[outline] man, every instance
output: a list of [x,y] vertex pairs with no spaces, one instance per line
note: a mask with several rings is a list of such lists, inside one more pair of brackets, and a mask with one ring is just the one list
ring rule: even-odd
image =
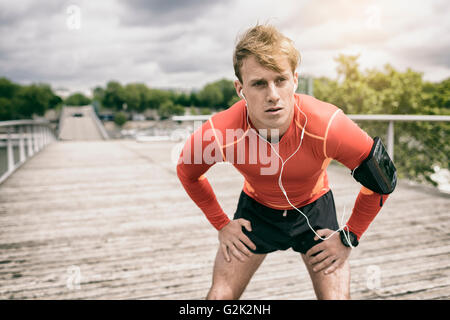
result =
[[[387,197],[362,186],[350,218],[342,232],[336,232],[339,228],[332,194],[328,184],[326,169],[332,159],[336,159],[352,170],[358,167],[370,154],[374,141],[342,112],[339,108],[306,95],[295,94],[298,82],[297,67],[300,55],[291,41],[271,25],[259,25],[248,30],[240,39],[235,49],[233,60],[237,79],[234,84],[237,93],[243,99],[227,109],[213,116],[188,139],[181,154],[177,168],[177,174],[186,191],[218,231],[219,245],[213,272],[213,282],[206,299],[238,299],[267,254],[274,251],[291,248],[300,253],[308,270],[318,299],[350,299],[350,274],[348,259],[351,251],[376,215]],[[203,174],[214,164],[222,161],[231,162],[244,177],[245,182],[234,217],[231,221],[220,206],[208,181]]]

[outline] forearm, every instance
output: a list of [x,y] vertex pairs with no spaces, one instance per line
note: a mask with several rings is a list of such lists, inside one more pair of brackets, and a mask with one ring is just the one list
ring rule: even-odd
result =
[[382,204],[384,204],[389,195],[382,195],[375,193],[368,189],[364,187],[362,187],[359,193],[354,206],[351,216],[346,224],[351,232],[355,234],[359,240],[376,216],[382,207],[380,202],[382,196]]
[[177,166],[177,174],[184,188],[190,197],[202,211],[205,215],[210,223],[218,230],[222,229],[230,221],[228,217],[221,207],[217,200],[216,196],[209,182],[205,176],[201,175],[197,178],[188,177],[185,175],[181,166]]

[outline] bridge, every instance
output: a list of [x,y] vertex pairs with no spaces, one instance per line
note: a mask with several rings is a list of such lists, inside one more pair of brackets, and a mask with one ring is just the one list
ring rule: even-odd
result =
[[[213,265],[218,243],[217,233],[187,195],[177,179],[173,157],[180,146],[179,142],[156,141],[141,143],[131,140],[105,140],[99,137],[98,140],[64,140],[46,139],[48,143],[25,162],[0,185],[0,299],[204,299],[210,284]],[[359,247],[350,255],[352,299],[448,299],[450,295],[450,233],[450,197],[436,189],[400,181],[398,186],[364,236]],[[307,272],[298,253],[289,250],[270,254],[255,275],[244,294],[242,299],[315,299],[314,292]],[[218,164],[206,173],[225,212],[232,217],[244,180],[230,164]],[[352,178],[346,168],[333,163],[328,170],[331,187],[334,193],[339,220],[345,206],[350,211],[360,187]]]

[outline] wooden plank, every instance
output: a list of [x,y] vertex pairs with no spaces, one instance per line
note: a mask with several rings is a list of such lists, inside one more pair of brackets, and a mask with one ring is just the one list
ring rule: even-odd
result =
[[[0,186],[0,298],[37,299],[183,299],[203,299],[210,285],[212,268],[217,245],[217,234],[186,194],[176,179],[175,165],[169,159],[172,145],[161,143],[138,144],[131,141],[107,141],[109,142],[57,143],[37,155],[4,184]],[[353,297],[367,299],[390,298],[444,298],[449,296],[449,284],[438,277],[448,277],[449,261],[449,197],[400,184],[365,235],[360,247],[351,255]],[[315,299],[309,278],[298,254],[291,251],[270,254],[250,283],[243,297],[249,299]],[[231,165],[215,165],[207,174],[222,206],[231,216],[234,211],[244,181]],[[334,193],[339,216],[344,204],[350,209],[360,188],[344,168],[336,166],[329,169],[329,177]],[[383,294],[376,294],[366,288],[367,267],[376,265],[381,268]],[[81,290],[71,290],[66,287],[69,266],[78,266],[82,272]],[[415,241],[411,243],[411,234]]]

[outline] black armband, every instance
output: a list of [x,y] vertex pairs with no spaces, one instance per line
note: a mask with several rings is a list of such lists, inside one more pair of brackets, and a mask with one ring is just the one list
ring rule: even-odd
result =
[[369,155],[359,166],[352,171],[352,176],[365,187],[379,194],[389,194],[393,192],[396,186],[397,180],[396,169],[383,144],[379,137],[375,137],[374,142]]

